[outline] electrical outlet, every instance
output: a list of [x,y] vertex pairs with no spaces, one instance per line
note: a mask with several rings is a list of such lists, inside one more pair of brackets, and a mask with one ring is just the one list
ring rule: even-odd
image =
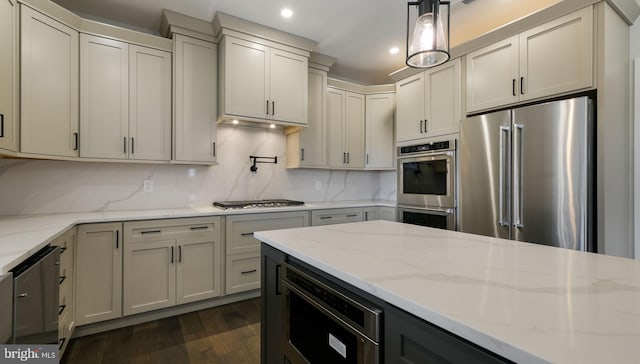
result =
[[322,186],[322,185],[321,181],[317,180],[316,182],[315,180],[315,190],[321,190]]
[[154,187],[153,180],[149,179],[145,179],[143,184],[144,192],[152,192],[154,191]]

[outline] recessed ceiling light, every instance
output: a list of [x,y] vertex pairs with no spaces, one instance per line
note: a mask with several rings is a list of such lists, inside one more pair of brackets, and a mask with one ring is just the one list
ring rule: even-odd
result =
[[285,8],[281,10],[281,16],[285,18],[289,18],[292,17],[293,13],[293,11],[292,10],[288,8]]
[[389,49],[389,53],[392,54],[398,54],[399,52],[399,48],[397,47],[393,47]]

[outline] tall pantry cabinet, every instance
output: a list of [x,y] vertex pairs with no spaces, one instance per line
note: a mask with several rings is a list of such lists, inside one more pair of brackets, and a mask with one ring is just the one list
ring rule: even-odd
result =
[[21,151],[25,153],[42,154],[65,157],[78,157],[78,59],[79,47],[77,31],[49,17],[26,6],[21,4],[21,134]]
[[0,149],[12,151],[16,151],[17,147],[17,115],[18,107],[17,86],[18,82],[17,59],[17,54],[18,48],[17,43],[18,5],[16,1],[12,0],[0,2],[0,51],[0,93]]

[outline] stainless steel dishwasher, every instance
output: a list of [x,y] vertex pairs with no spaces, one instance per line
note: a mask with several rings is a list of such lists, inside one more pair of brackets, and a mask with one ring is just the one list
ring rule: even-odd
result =
[[54,246],[47,246],[36,253],[12,270],[13,276],[13,307],[14,311],[13,322],[13,335],[12,344],[57,344],[58,338],[59,281],[60,277],[59,268],[59,248]]

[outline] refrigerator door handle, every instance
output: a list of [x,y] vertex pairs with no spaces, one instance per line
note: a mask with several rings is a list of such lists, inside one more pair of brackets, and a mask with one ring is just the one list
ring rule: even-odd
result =
[[506,180],[510,174],[508,170],[505,173],[505,170],[510,164],[508,160],[508,152],[511,148],[510,143],[510,128],[507,126],[500,126],[499,167],[499,209],[498,224],[503,227],[511,225],[507,219],[505,219],[505,209],[505,202],[510,199],[504,195],[509,195],[508,190],[508,184]]
[[523,202],[522,204],[523,196],[522,186],[523,168],[523,140],[524,126],[521,124],[514,124],[514,145],[513,149],[514,153],[514,180],[513,184],[514,188],[514,222],[513,226],[516,228],[523,228],[524,226],[522,219],[523,211]]

